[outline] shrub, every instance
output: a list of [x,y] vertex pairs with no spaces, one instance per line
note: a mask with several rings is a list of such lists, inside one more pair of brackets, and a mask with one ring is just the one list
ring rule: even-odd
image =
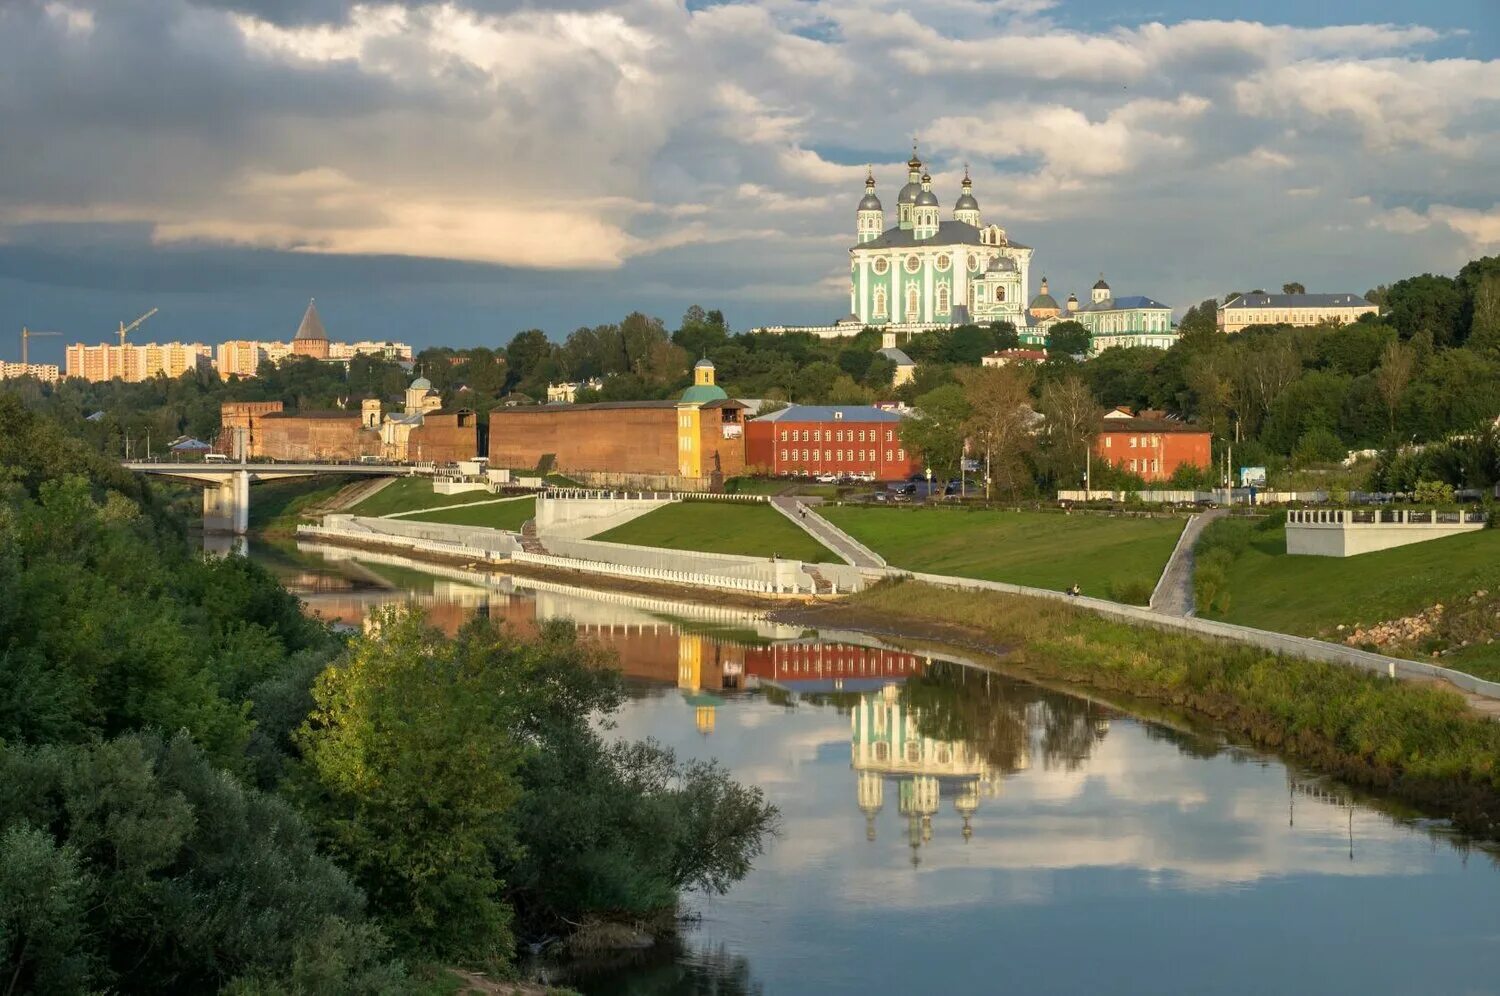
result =
[[1452,505],[1455,500],[1455,489],[1450,485],[1440,481],[1424,480],[1417,483],[1413,493],[1413,500],[1416,504],[1427,505]]
[[1107,590],[1110,598],[1115,601],[1131,604],[1143,605],[1148,604],[1155,587],[1155,580],[1146,575],[1132,575],[1110,579],[1107,584]]

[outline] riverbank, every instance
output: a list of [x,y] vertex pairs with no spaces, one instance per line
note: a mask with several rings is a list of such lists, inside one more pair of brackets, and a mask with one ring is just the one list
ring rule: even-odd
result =
[[1019,673],[1162,703],[1199,714],[1265,748],[1277,750],[1351,784],[1378,791],[1450,819],[1463,831],[1489,837],[1500,836],[1500,725],[1473,710],[1459,693],[1434,685],[1397,681],[1346,667],[1273,655],[1264,651],[1105,619],[1071,606],[998,593],[954,591],[912,581],[883,583],[840,603],[773,611],[777,621],[811,626],[850,628],[889,637],[924,640],[982,654]]

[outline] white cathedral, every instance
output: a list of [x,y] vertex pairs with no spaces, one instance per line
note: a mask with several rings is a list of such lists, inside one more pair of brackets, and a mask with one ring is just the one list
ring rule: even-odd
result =
[[950,220],[942,220],[940,204],[932,189],[932,181],[914,150],[908,165],[908,180],[898,193],[896,225],[887,229],[883,205],[876,194],[873,173],[867,173],[864,196],[857,209],[857,242],[850,250],[850,314],[843,322],[873,327],[914,327],[1002,321],[1025,327],[1032,248],[1010,240],[1001,226],[984,224],[967,170]]

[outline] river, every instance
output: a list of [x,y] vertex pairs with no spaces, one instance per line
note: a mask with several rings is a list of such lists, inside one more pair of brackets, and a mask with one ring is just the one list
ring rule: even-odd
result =
[[692,920],[679,948],[572,971],[563,980],[588,994],[1124,992],[1181,993],[1500,993],[1500,857],[1427,822],[1313,776],[1179,716],[1140,716],[1099,701],[853,636],[802,631],[735,610],[429,567],[402,558],[303,544],[299,551],[252,543],[252,552],[317,612],[355,627],[374,606],[413,599],[425,605],[434,623],[451,629],[477,613],[525,629],[560,615],[616,649],[633,694],[617,717],[616,736],[657,739],[687,757],[717,758],[741,780],[760,785],[782,814],[782,829],[747,878],[722,897],[688,896]]

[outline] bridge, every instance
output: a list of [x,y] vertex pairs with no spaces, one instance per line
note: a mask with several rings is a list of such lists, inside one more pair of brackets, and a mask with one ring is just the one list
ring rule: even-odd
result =
[[251,485],[265,481],[325,475],[380,477],[406,476],[435,472],[432,464],[410,464],[226,462],[198,463],[127,461],[122,466],[132,471],[175,479],[203,486],[203,527],[205,531],[242,535],[247,531]]

